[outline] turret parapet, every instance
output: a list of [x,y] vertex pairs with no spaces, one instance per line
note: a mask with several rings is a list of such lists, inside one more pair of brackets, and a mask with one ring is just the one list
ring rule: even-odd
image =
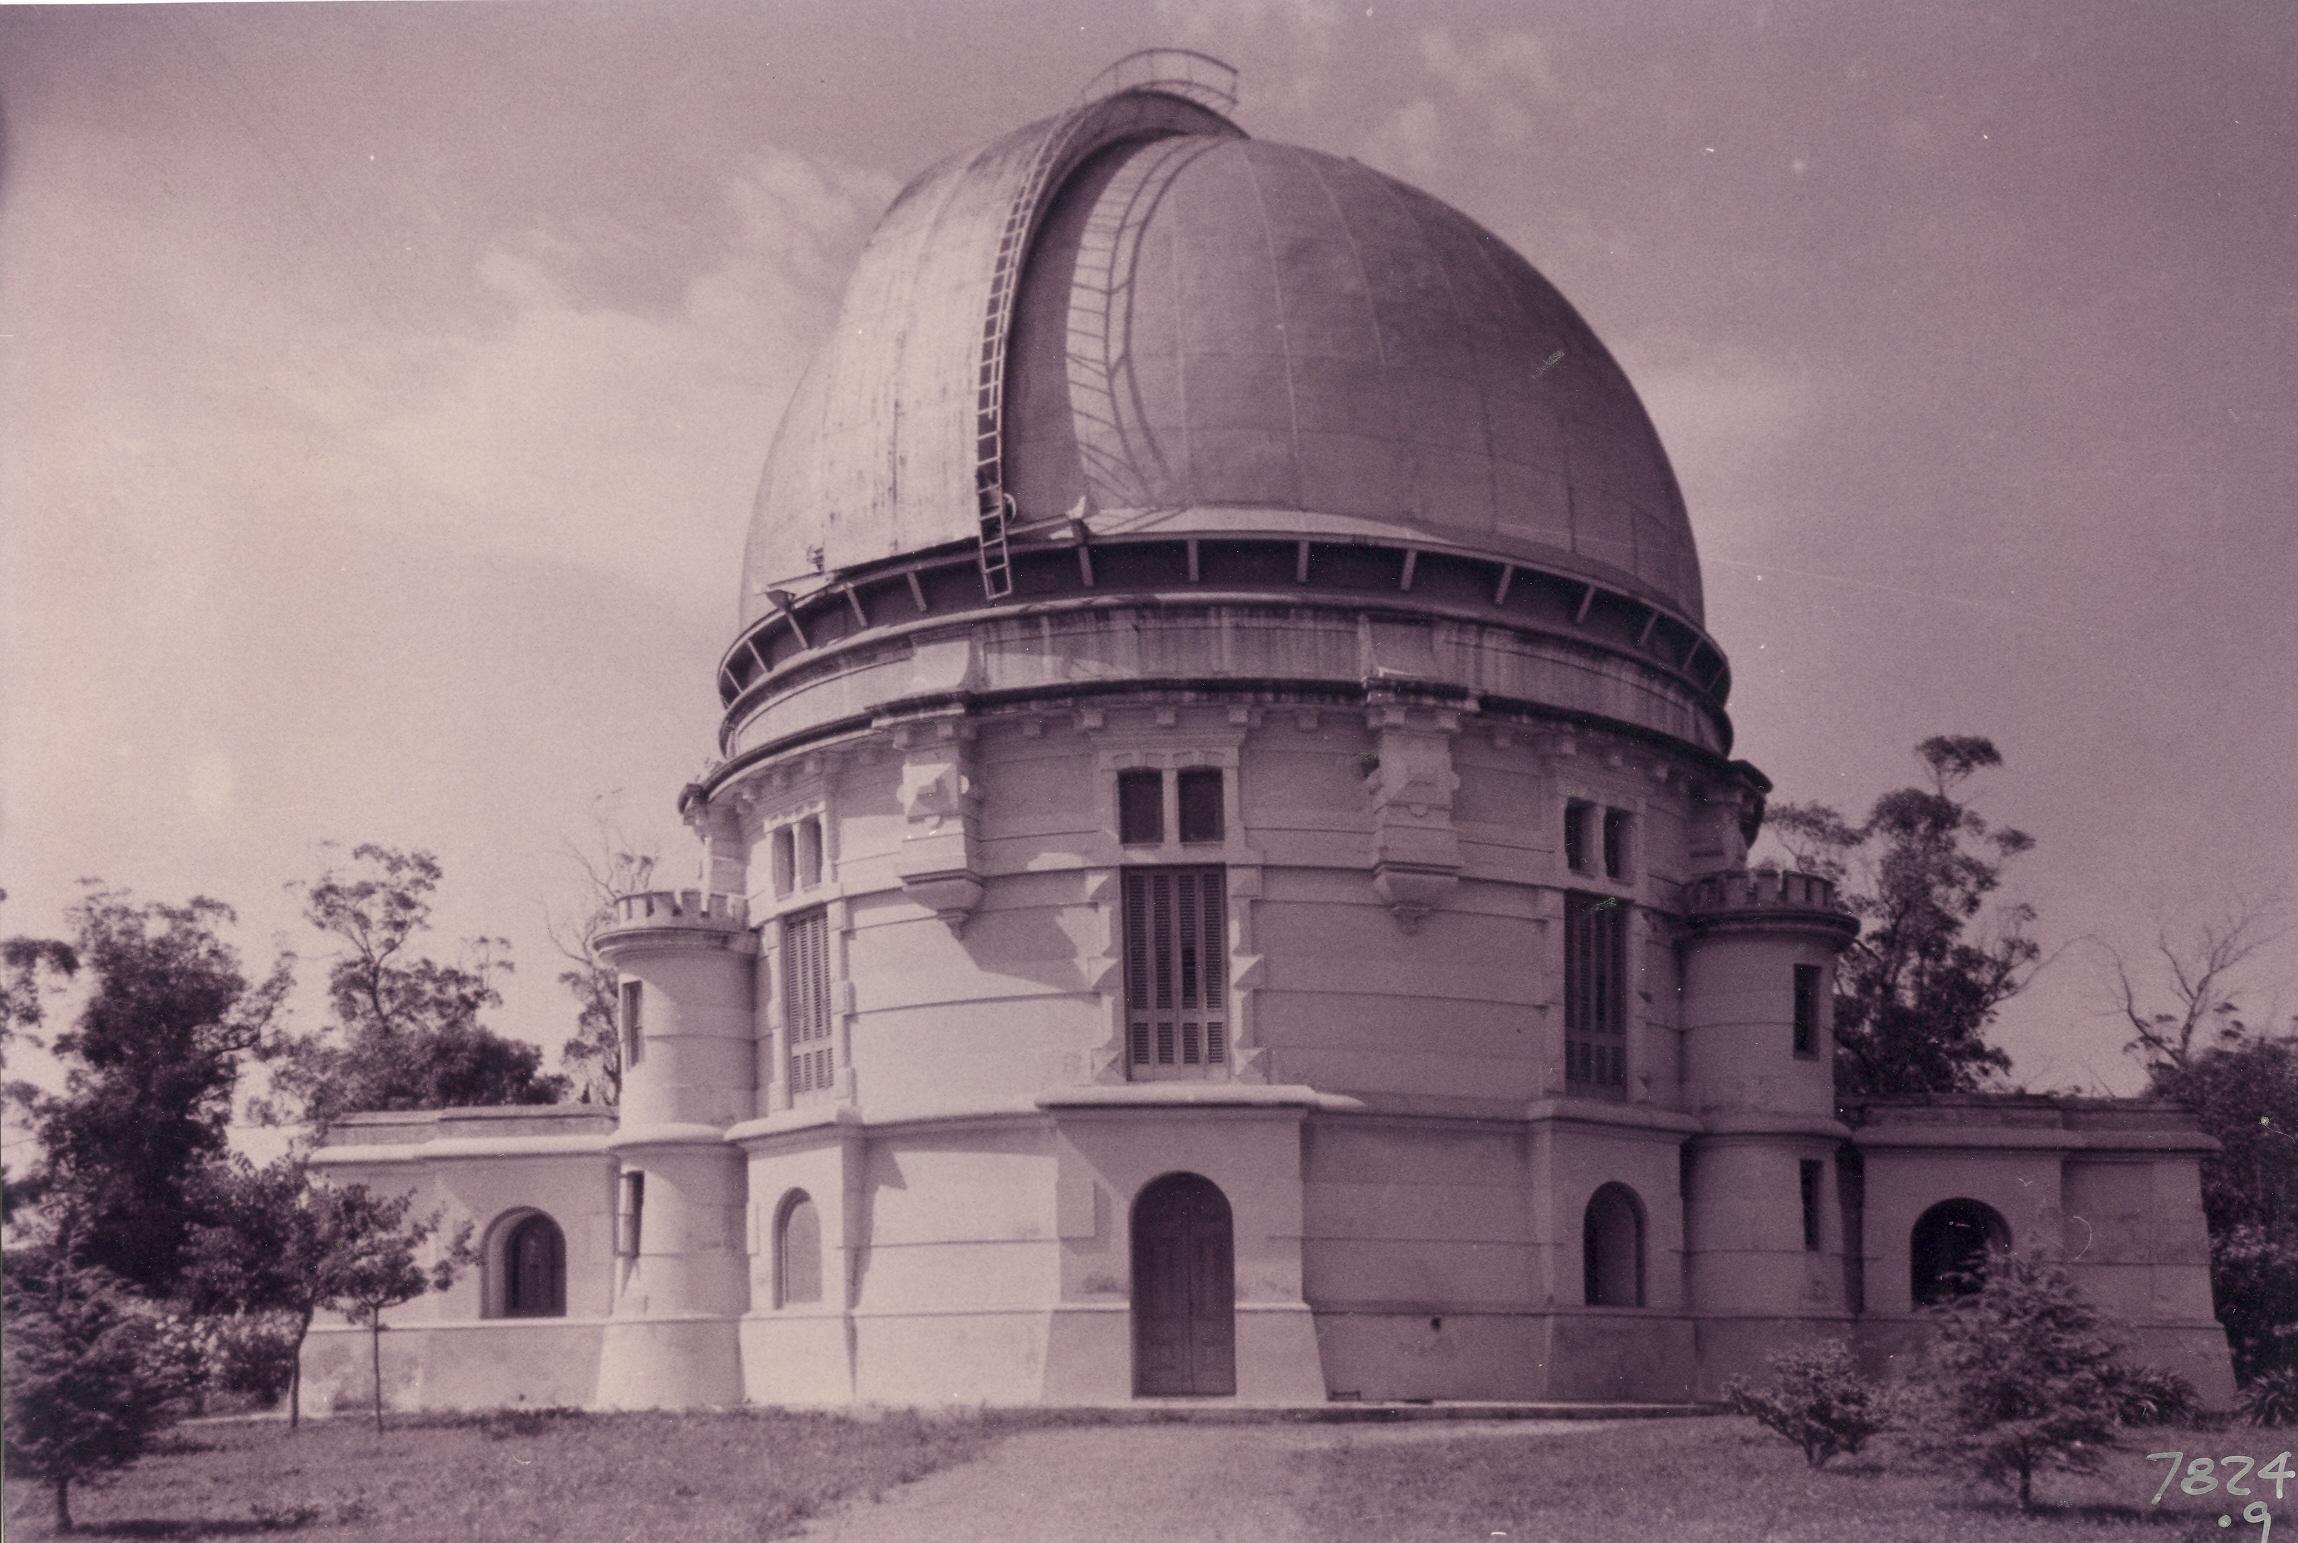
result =
[[642,935],[680,934],[692,942],[717,947],[733,947],[748,933],[748,900],[743,895],[690,889],[647,891],[618,896],[611,902],[613,918],[594,941],[594,946],[609,954],[638,940]]
[[1814,926],[1855,936],[1860,924],[1839,898],[1833,880],[1809,873],[1761,868],[1723,870],[1702,875],[1685,884],[1682,903],[1687,918],[1696,929],[1775,924],[1803,927]]
[[614,897],[618,926],[655,925],[711,926],[735,930],[747,925],[747,898],[740,895],[690,889],[679,891],[664,890],[640,892]]
[[1685,886],[1685,911],[1695,914],[1728,910],[1791,908],[1847,913],[1837,897],[1834,882],[1822,876],[1795,871],[1759,869],[1714,872],[1696,878]]

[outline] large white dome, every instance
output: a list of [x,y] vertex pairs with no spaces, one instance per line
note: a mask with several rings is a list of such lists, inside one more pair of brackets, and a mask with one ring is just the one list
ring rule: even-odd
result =
[[[1205,109],[1144,93],[1053,182],[1022,276],[1006,374],[1004,480],[1023,532],[1081,509],[1094,536],[1191,534],[1397,541],[1501,559],[1594,581],[1699,625],[1704,607],[1692,530],[1664,449],[1626,376],[1568,302],[1507,244],[1437,199],[1351,161],[1252,139]],[[898,197],[861,255],[835,332],[789,406],[758,494],[746,561],[743,620],[763,614],[765,591],[968,538],[975,524],[973,462],[981,317],[1002,224],[1042,123],[929,170]]]

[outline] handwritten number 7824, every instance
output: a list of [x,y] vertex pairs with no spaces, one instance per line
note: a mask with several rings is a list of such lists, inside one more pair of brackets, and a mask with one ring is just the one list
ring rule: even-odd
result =
[[[2216,1460],[2202,1455],[2189,1460],[2184,1452],[2157,1452],[2146,1455],[2149,1461],[2168,1461],[2169,1467],[2150,1504],[2159,1504],[2175,1482],[2183,1494],[2196,1497],[2208,1496],[2223,1488],[2228,1495],[2243,1499],[2252,1493],[2248,1486],[2250,1478],[2273,1481],[2275,1501],[2282,1500],[2285,1482],[2298,1478],[2290,1463],[2290,1453],[2285,1450],[2260,1467],[2252,1457],[2235,1455]],[[2270,1524],[2270,1513],[2263,1499],[2244,1507],[2243,1520],[2261,1524],[2260,1543],[2264,1543]],[[2218,1465],[2223,1462],[2228,1474],[2222,1479],[2218,1473]]]

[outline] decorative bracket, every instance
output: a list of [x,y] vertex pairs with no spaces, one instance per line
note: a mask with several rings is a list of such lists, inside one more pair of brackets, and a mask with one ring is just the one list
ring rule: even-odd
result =
[[978,863],[980,794],[971,747],[971,723],[961,715],[939,715],[925,720],[908,720],[894,726],[893,739],[903,758],[897,799],[907,824],[897,862],[897,875],[906,893],[960,935],[986,888]]
[[1428,913],[1442,904],[1458,883],[1463,862],[1452,810],[1460,779],[1453,766],[1452,742],[1459,729],[1459,714],[1447,710],[1409,712],[1403,705],[1374,703],[1367,715],[1377,749],[1364,777],[1374,820],[1373,888],[1406,934],[1416,933]]

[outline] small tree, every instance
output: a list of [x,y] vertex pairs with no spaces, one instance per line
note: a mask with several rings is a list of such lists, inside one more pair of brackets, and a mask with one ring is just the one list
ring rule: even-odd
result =
[[2129,1379],[2101,1316],[2076,1288],[2063,1267],[2028,1254],[1991,1250],[1976,1290],[1928,1309],[1935,1336],[1917,1376],[1917,1449],[1952,1470],[2015,1486],[2021,1510],[2031,1509],[2033,1475],[2047,1466],[2074,1472],[2094,1472],[2117,1440],[2117,1417]]
[[1984,1037],[2001,1004],[2024,987],[2042,957],[2027,932],[2035,913],[2022,903],[1997,908],[1990,932],[1972,935],[2009,862],[2033,847],[2032,837],[2016,829],[1992,826],[1962,800],[1962,787],[1978,772],[2002,764],[1996,746],[1981,736],[1937,736],[1916,747],[1930,783],[1883,794],[1858,826],[1822,804],[1781,804],[1769,812],[1766,828],[1804,869],[1839,881],[1864,928],[1839,965],[1835,1023],[1837,1097],[1844,1102],[1967,1091],[2009,1068],[2008,1057]]
[[459,961],[449,965],[413,952],[430,923],[431,898],[444,873],[431,853],[363,844],[304,889],[306,920],[337,945],[326,980],[332,1025],[285,1046],[272,1080],[279,1097],[264,1112],[324,1127],[342,1114],[356,1111],[553,1103],[566,1091],[566,1080],[542,1073],[540,1048],[496,1035],[479,1020],[502,1002],[495,982],[511,969],[501,938],[466,939]]
[[1887,1389],[1861,1374],[1847,1345],[1839,1340],[1775,1351],[1765,1359],[1770,1379],[1759,1385],[1734,1378],[1723,1391],[1729,1408],[1800,1445],[1811,1468],[1823,1467],[1830,1458],[1842,1453],[1857,1454],[1866,1441],[1893,1422],[1893,1401]]
[[2115,944],[2101,939],[2096,945],[2106,969],[2112,1007],[2133,1032],[2125,1052],[2138,1056],[2158,1079],[2185,1074],[2197,1054],[2243,1039],[2257,1015],[2244,1008],[2246,968],[2291,936],[2294,905],[2288,890],[2233,895],[2219,908],[2180,930],[2165,922],[2157,926],[2151,957],[2134,960]]
[[240,1156],[213,1172],[206,1187],[205,1208],[214,1220],[194,1231],[188,1253],[187,1284],[195,1311],[244,1315],[278,1314],[290,1324],[294,1357],[287,1384],[291,1429],[300,1425],[300,1352],[322,1299],[338,1209],[325,1192],[312,1184],[304,1161],[289,1155],[259,1169]]
[[2182,1061],[2160,1060],[2153,1068],[2153,1088],[2191,1108],[2202,1131],[2218,1143],[2201,1161],[2202,1196],[2210,1233],[2213,1290],[2231,1346],[2236,1374],[2245,1383],[2277,1367],[2298,1372],[2298,1038],[2249,1033],[2194,1051]]
[[138,1460],[173,1417],[171,1406],[184,1389],[165,1369],[156,1322],[134,1310],[119,1279],[96,1266],[73,1263],[65,1249],[10,1257],[5,1280],[5,1454],[11,1472],[44,1482],[50,1489],[56,1530],[72,1532],[71,1486],[95,1484]]
[[618,1106],[622,1075],[618,1006],[619,974],[597,951],[596,938],[612,923],[616,898],[647,889],[659,858],[648,844],[632,839],[614,816],[614,794],[595,804],[593,839],[588,847],[567,841],[564,852],[582,876],[580,898],[570,914],[545,913],[549,938],[568,966],[556,977],[577,1003],[576,1031],[561,1047],[561,1065],[578,1080],[581,1102]]
[[380,1351],[383,1312],[432,1290],[445,1290],[474,1259],[468,1222],[452,1236],[428,1270],[418,1261],[422,1250],[440,1228],[440,1217],[410,1218],[413,1196],[376,1197],[362,1185],[322,1189],[327,1247],[318,1273],[319,1303],[342,1312],[369,1330],[374,1424],[379,1432],[383,1427]]

